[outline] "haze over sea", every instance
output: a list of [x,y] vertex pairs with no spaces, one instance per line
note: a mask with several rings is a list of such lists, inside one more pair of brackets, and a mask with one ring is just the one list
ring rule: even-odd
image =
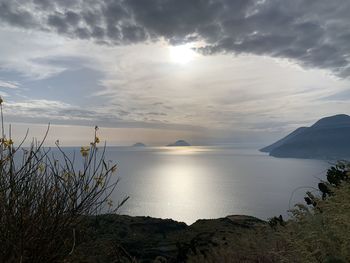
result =
[[[281,214],[287,217],[287,210],[293,207],[296,202],[301,202],[307,190],[314,190],[299,187],[317,187],[320,178],[324,178],[326,170],[329,166],[329,162],[318,160],[283,158],[275,158],[251,148],[245,148],[234,146],[226,147],[106,147],[106,159],[115,161],[118,165],[117,176],[122,179],[111,199],[116,203],[127,195],[131,197],[118,213],[136,216],[149,216],[163,218],[170,218],[190,224],[198,219],[223,217],[228,215],[237,214],[252,215],[264,219]],[[79,153],[79,149],[75,147],[74,152]]]

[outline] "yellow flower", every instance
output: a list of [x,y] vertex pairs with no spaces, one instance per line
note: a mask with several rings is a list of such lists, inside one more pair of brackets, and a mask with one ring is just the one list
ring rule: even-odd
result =
[[72,174],[68,172],[65,172],[63,175],[64,179],[67,180],[71,177],[72,177]]
[[90,143],[91,147],[94,147],[95,149],[96,145],[96,144],[100,143],[100,139],[96,136],[94,142],[92,142]]
[[42,163],[40,164],[39,164],[38,168],[41,174],[42,173],[45,171],[45,167]]
[[11,139],[7,140],[6,138],[2,138],[1,141],[2,144],[6,147],[11,147],[9,146],[13,145],[13,140]]
[[101,186],[103,183],[103,178],[99,177],[96,177],[94,178],[96,181],[97,186]]
[[90,148],[88,147],[81,147],[81,148],[80,152],[83,157],[87,157],[89,153]]
[[81,151],[88,151],[91,149],[87,146],[83,147],[81,147]]

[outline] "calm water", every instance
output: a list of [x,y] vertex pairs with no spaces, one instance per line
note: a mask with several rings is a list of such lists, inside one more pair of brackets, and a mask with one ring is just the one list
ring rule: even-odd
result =
[[265,219],[274,215],[287,214],[287,210],[295,203],[302,200],[306,189],[301,189],[292,194],[295,189],[302,186],[316,186],[319,178],[324,178],[328,163],[324,161],[295,159],[282,159],[270,157],[256,150],[212,147],[176,147],[146,148],[108,147],[107,152],[107,158],[116,161],[119,166],[118,174],[121,179],[120,185],[112,197],[116,202],[126,195],[130,196],[129,200],[119,212],[123,214],[170,218],[188,223],[192,223],[200,218],[216,218],[233,214],[243,214],[256,216]]

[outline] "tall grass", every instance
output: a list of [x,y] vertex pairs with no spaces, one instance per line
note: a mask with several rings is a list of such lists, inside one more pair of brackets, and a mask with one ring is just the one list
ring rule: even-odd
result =
[[84,216],[95,214],[101,210],[109,207],[109,211],[115,211],[128,199],[126,198],[115,208],[109,198],[119,181],[115,176],[116,165],[105,161],[105,144],[100,150],[98,146],[100,141],[97,135],[98,127],[95,127],[95,136],[89,146],[82,147],[78,157],[83,163],[83,168],[77,171],[74,166],[75,158],[68,157],[59,145],[58,140],[56,144],[60,157],[59,162],[49,149],[43,147],[49,128],[41,142],[33,141],[29,147],[22,147],[27,135],[17,146],[11,137],[11,128],[6,136],[2,108],[4,103],[0,97],[1,125],[0,152],[0,262],[54,262],[61,261],[68,255],[74,253],[76,238],[76,229]]

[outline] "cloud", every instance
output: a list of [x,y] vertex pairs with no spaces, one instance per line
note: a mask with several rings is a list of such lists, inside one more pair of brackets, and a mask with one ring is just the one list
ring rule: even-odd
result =
[[1,20],[5,21],[10,24],[16,26],[27,28],[31,28],[36,27],[36,22],[34,17],[31,12],[21,7],[18,3],[14,4],[13,1],[1,1],[0,4],[0,8]]
[[321,100],[332,101],[350,101],[350,90],[345,90],[338,92],[328,96],[322,97]]
[[[348,81],[334,78],[317,70],[305,71],[296,66],[291,67],[283,61],[263,56],[240,56],[233,58],[225,55],[199,56],[188,65],[181,66],[170,63],[168,55],[169,47],[163,43],[142,44],[123,46],[107,46],[80,40],[67,40],[60,42],[62,37],[51,34],[51,43],[58,43],[67,50],[62,51],[48,48],[50,44],[41,42],[43,33],[34,33],[40,37],[29,39],[10,54],[8,47],[0,48],[5,56],[12,57],[13,62],[23,61],[32,63],[37,67],[63,69],[56,73],[39,79],[23,77],[21,72],[0,71],[0,79],[16,81],[22,85],[17,89],[3,89],[10,95],[4,100],[21,103],[27,101],[32,105],[34,100],[60,101],[67,105],[55,110],[49,106],[28,109],[27,104],[18,104],[15,110],[9,110],[6,116],[11,113],[11,121],[37,123],[73,124],[91,126],[96,125],[110,127],[152,127],[193,129],[193,126],[218,130],[246,132],[248,130],[263,131],[265,127],[255,127],[253,123],[279,123],[270,128],[277,131],[290,128],[284,124],[291,119],[313,119],[339,112],[348,113],[348,105],[342,105],[317,100],[338,90],[348,89]],[[19,41],[28,35],[24,30],[13,30]],[[15,62],[12,68],[17,70]],[[24,72],[30,68],[23,67]],[[272,115],[277,118],[269,120]]]
[[[72,105],[61,101],[41,99],[29,99],[16,102],[10,101],[5,101],[4,113],[6,122],[46,124],[50,123],[56,125],[77,125],[94,127],[96,125],[103,127],[124,128],[146,128],[172,130],[185,130],[190,131],[203,130],[203,127],[200,127],[186,124],[182,124],[163,122],[158,120],[145,118],[139,120],[136,118],[125,118],[132,113],[122,110],[117,110],[116,108],[112,114],[102,108],[87,109],[82,107]],[[146,115],[164,115],[164,113],[156,113],[150,112],[145,114],[141,113],[139,114],[143,117]]]
[[94,40],[98,43],[103,43],[111,45],[121,45],[165,39],[172,43],[182,43],[192,41],[200,41],[205,45],[198,50],[206,54],[211,54],[220,52],[237,54],[246,53],[291,59],[306,67],[312,67],[330,70],[339,76],[347,78],[350,74],[350,65],[349,61],[350,49],[349,43],[350,37],[349,22],[350,2],[346,0],[299,0],[291,1],[269,0],[220,0],[216,1],[208,0],[169,0],[165,1],[155,0],[144,1],[134,0],[75,0],[71,1],[53,0],[20,0],[16,1],[0,0],[0,20],[4,23],[18,27],[44,30],[53,32],[74,38]]
[[16,89],[21,85],[18,82],[14,81],[5,81],[0,79],[0,88],[12,89]]
[[[261,132],[288,132],[303,124],[292,121],[316,120],[321,117],[339,113],[349,113],[348,93],[341,94],[335,99],[321,100],[326,96],[348,89],[348,80],[342,80],[320,70],[306,70],[284,59],[275,59],[270,57],[290,58],[305,66],[331,70],[340,76],[347,76],[347,50],[350,37],[347,19],[341,9],[347,10],[347,4],[339,2],[340,8],[326,1],[291,1],[284,7],[279,4],[272,6],[272,1],[194,1],[130,1],[89,1],[22,0],[8,1],[1,0],[13,14],[24,12],[31,16],[29,26],[16,23],[8,16],[0,16],[0,38],[7,40],[0,43],[0,78],[1,94],[5,95],[6,115],[11,122],[45,123],[114,127],[141,127],[191,130],[196,129],[205,134],[204,128],[214,130],[213,134],[244,134],[248,131]],[[174,44],[197,40],[208,57],[199,55],[187,65],[176,65],[169,60],[169,47],[163,40]],[[20,87],[10,89],[11,83]],[[328,10],[339,10],[337,14]],[[231,55],[253,53],[249,55]]]

